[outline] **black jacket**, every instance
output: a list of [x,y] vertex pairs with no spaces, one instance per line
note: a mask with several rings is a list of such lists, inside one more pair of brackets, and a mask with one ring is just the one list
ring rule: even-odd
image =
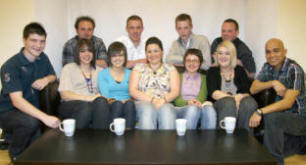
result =
[[[212,97],[212,93],[216,90],[221,90],[221,80],[220,67],[212,67],[208,70],[207,75],[207,82],[208,96],[208,100],[211,101],[215,102],[215,101]],[[234,70],[235,71],[234,84],[236,85],[237,89],[237,93],[251,93],[249,92],[250,86],[250,81],[244,68],[240,66],[236,66]]]

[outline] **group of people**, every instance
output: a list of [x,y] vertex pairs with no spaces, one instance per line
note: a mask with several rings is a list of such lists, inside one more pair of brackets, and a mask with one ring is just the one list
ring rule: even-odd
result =
[[[0,98],[0,124],[5,131],[12,134],[12,141],[9,147],[9,153],[12,159],[22,153],[40,134],[39,126],[41,122],[52,128],[57,128],[61,119],[70,118],[76,119],[76,128],[108,129],[110,122],[115,118],[121,117],[126,119],[126,129],[175,129],[175,118],[187,118],[187,129],[217,129],[219,121],[228,116],[237,117],[237,127],[247,129],[250,133],[264,121],[264,144],[274,157],[282,164],[284,156],[301,150],[306,138],[305,77],[303,69],[294,61],[286,57],[287,51],[280,39],[273,38],[267,41],[265,48],[267,61],[252,83],[250,79],[255,77],[255,65],[251,50],[238,38],[239,30],[238,23],[232,19],[228,19],[223,22],[221,37],[214,40],[211,47],[205,35],[197,35],[192,33],[192,20],[188,14],[181,14],[176,17],[175,23],[179,38],[173,42],[164,62],[163,57],[164,52],[161,40],[156,37],[151,37],[144,42],[141,36],[143,29],[142,19],[138,15],[133,15],[128,18],[126,24],[127,36],[120,37],[106,49],[102,39],[93,35],[95,24],[94,20],[87,16],[81,16],[75,21],[76,36],[65,43],[63,51],[63,66],[59,81],[59,90],[62,101],[58,109],[58,117],[44,113],[39,108],[39,92],[56,79],[55,71],[44,51],[47,34],[39,23],[30,23],[24,29],[23,35],[24,47],[1,67],[1,76],[2,88]],[[277,95],[274,103],[259,109],[255,100],[251,95],[273,87]],[[175,69],[181,67],[184,71],[180,73]],[[200,70],[205,70],[206,74],[201,74]]]

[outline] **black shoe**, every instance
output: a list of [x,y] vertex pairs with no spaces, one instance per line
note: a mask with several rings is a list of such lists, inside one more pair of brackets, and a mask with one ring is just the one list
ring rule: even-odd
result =
[[4,138],[3,141],[0,142],[0,150],[8,150],[9,144]]
[[11,160],[11,162],[15,162],[17,158],[18,157],[10,154],[9,155],[9,156]]
[[296,154],[305,155],[306,153],[306,145],[304,145],[304,147]]

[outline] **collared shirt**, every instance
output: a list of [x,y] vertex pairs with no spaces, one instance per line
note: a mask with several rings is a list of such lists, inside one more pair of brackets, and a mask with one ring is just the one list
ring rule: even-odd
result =
[[9,95],[10,93],[20,91],[25,99],[33,105],[39,109],[39,91],[31,87],[33,82],[38,79],[43,78],[49,75],[55,75],[55,72],[46,54],[42,53],[40,55],[33,63],[27,60],[23,52],[23,47],[20,52],[12,57],[4,63],[1,69],[1,76],[2,88],[0,98],[0,112],[5,112],[13,110],[14,108],[10,99]]
[[205,69],[206,70],[210,67],[211,63],[210,46],[207,37],[203,35],[196,35],[192,33],[189,38],[187,44],[186,44],[182,41],[180,37],[172,43],[170,50],[166,57],[166,62],[169,63],[174,63],[183,64],[183,58],[187,49],[191,48],[195,48],[201,50],[203,57],[204,60],[202,66],[201,64],[201,69]]
[[[63,66],[69,63],[75,62],[74,61],[74,57],[77,45],[79,39],[78,36],[75,36],[75,37],[67,41],[64,46],[63,51],[62,60],[62,64]],[[103,60],[107,62],[107,58],[106,49],[105,45],[102,39],[95,36],[94,35],[91,39],[91,41],[93,45],[95,50],[95,54],[96,60]]]
[[191,100],[197,98],[197,97],[199,94],[202,82],[201,81],[201,77],[200,73],[196,73],[196,74],[192,76],[190,75],[186,72],[184,72],[183,75],[181,90],[182,99],[187,100]]
[[[305,81],[304,72],[302,68],[294,61],[288,58],[286,58],[281,68],[278,72],[275,72],[270,64],[266,63],[264,65],[262,69],[259,73],[256,79],[260,81],[265,82],[272,80],[277,80],[281,82],[287,89],[298,90],[299,94],[294,104],[290,109],[286,110],[286,112],[297,113],[298,113],[302,116],[306,116],[305,103],[306,99],[305,94]],[[283,99],[282,97],[277,95],[275,101],[279,101]]]
[[146,58],[145,53],[145,44],[141,38],[141,40],[138,46],[139,47],[135,47],[133,43],[129,37],[127,36],[122,36],[120,37],[115,41],[117,41],[122,42],[125,46],[127,50],[127,54],[129,62],[130,61],[132,61],[140,59],[144,59]]
[[[256,71],[256,67],[254,59],[252,55],[252,52],[245,43],[238,38],[237,38],[232,41],[236,48],[237,52],[237,57],[242,63],[244,68],[250,73],[255,73]],[[215,52],[217,48],[217,46],[224,40],[220,37],[214,40],[211,46],[211,54],[212,56]],[[214,62],[214,60],[212,57],[212,61]]]

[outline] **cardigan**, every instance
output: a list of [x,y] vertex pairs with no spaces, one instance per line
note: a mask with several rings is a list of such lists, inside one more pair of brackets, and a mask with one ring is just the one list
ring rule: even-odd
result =
[[[206,81],[206,77],[205,75],[201,75],[201,86],[198,96],[197,95],[196,100],[200,101],[202,104],[205,100],[206,102],[207,90]],[[175,99],[174,104],[175,106],[182,107],[188,104],[188,100],[184,100],[182,99],[182,95],[180,92],[180,95]],[[183,78],[183,74],[184,73],[180,74],[180,80],[182,83]]]
[[[219,66],[215,67],[212,67],[208,70],[207,75],[207,82],[208,96],[208,100],[213,102],[217,101],[212,98],[212,96],[213,92],[217,90],[221,90],[221,80],[220,67]],[[250,86],[250,81],[248,77],[246,72],[243,67],[237,65],[234,69],[235,74],[234,81],[235,86],[236,84],[237,89],[237,93],[251,93],[249,92]]]

